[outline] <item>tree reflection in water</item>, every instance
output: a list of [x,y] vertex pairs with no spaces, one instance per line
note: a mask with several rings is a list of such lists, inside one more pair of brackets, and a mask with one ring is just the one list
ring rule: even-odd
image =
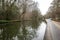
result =
[[9,22],[2,24],[4,23],[1,24],[0,22],[0,40],[32,40],[35,36],[36,38],[36,31],[41,22],[34,20],[36,21],[32,20],[34,21],[29,21],[17,22]]

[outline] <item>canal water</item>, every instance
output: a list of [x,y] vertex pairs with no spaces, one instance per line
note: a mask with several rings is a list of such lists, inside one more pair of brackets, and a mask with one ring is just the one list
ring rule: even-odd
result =
[[0,40],[43,40],[46,28],[46,23],[41,21],[25,21],[21,22],[12,22],[0,23]]

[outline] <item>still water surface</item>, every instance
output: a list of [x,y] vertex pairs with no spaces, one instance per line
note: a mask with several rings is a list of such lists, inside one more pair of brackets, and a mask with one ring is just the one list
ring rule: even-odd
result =
[[45,32],[46,28],[46,24],[44,22],[32,21],[24,21],[22,22],[15,22],[5,23],[1,23],[0,26],[0,40],[43,40],[43,39]]

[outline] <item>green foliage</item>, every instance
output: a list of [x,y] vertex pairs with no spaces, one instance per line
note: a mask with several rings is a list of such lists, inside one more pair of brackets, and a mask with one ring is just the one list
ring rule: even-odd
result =
[[36,21],[42,20],[42,16],[39,10],[37,9],[35,10],[33,10],[32,13],[32,20],[38,20]]
[[17,20],[19,17],[20,16],[18,7],[14,5],[12,6],[8,6],[6,12],[6,20]]
[[[12,3],[11,3],[6,2],[5,4],[3,0],[2,2],[2,6],[0,10],[0,20],[18,20],[18,19],[20,15],[18,7],[15,5],[15,2],[16,0]],[[7,0],[7,1],[8,1],[9,0]],[[10,0],[10,1],[11,1],[12,0]]]

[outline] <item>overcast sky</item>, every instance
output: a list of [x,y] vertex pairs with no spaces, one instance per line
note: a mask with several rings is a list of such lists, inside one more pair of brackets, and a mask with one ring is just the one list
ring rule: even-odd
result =
[[38,5],[40,6],[38,6],[43,16],[44,15],[45,15],[48,9],[51,5],[51,2],[54,0],[33,0],[39,3]]

